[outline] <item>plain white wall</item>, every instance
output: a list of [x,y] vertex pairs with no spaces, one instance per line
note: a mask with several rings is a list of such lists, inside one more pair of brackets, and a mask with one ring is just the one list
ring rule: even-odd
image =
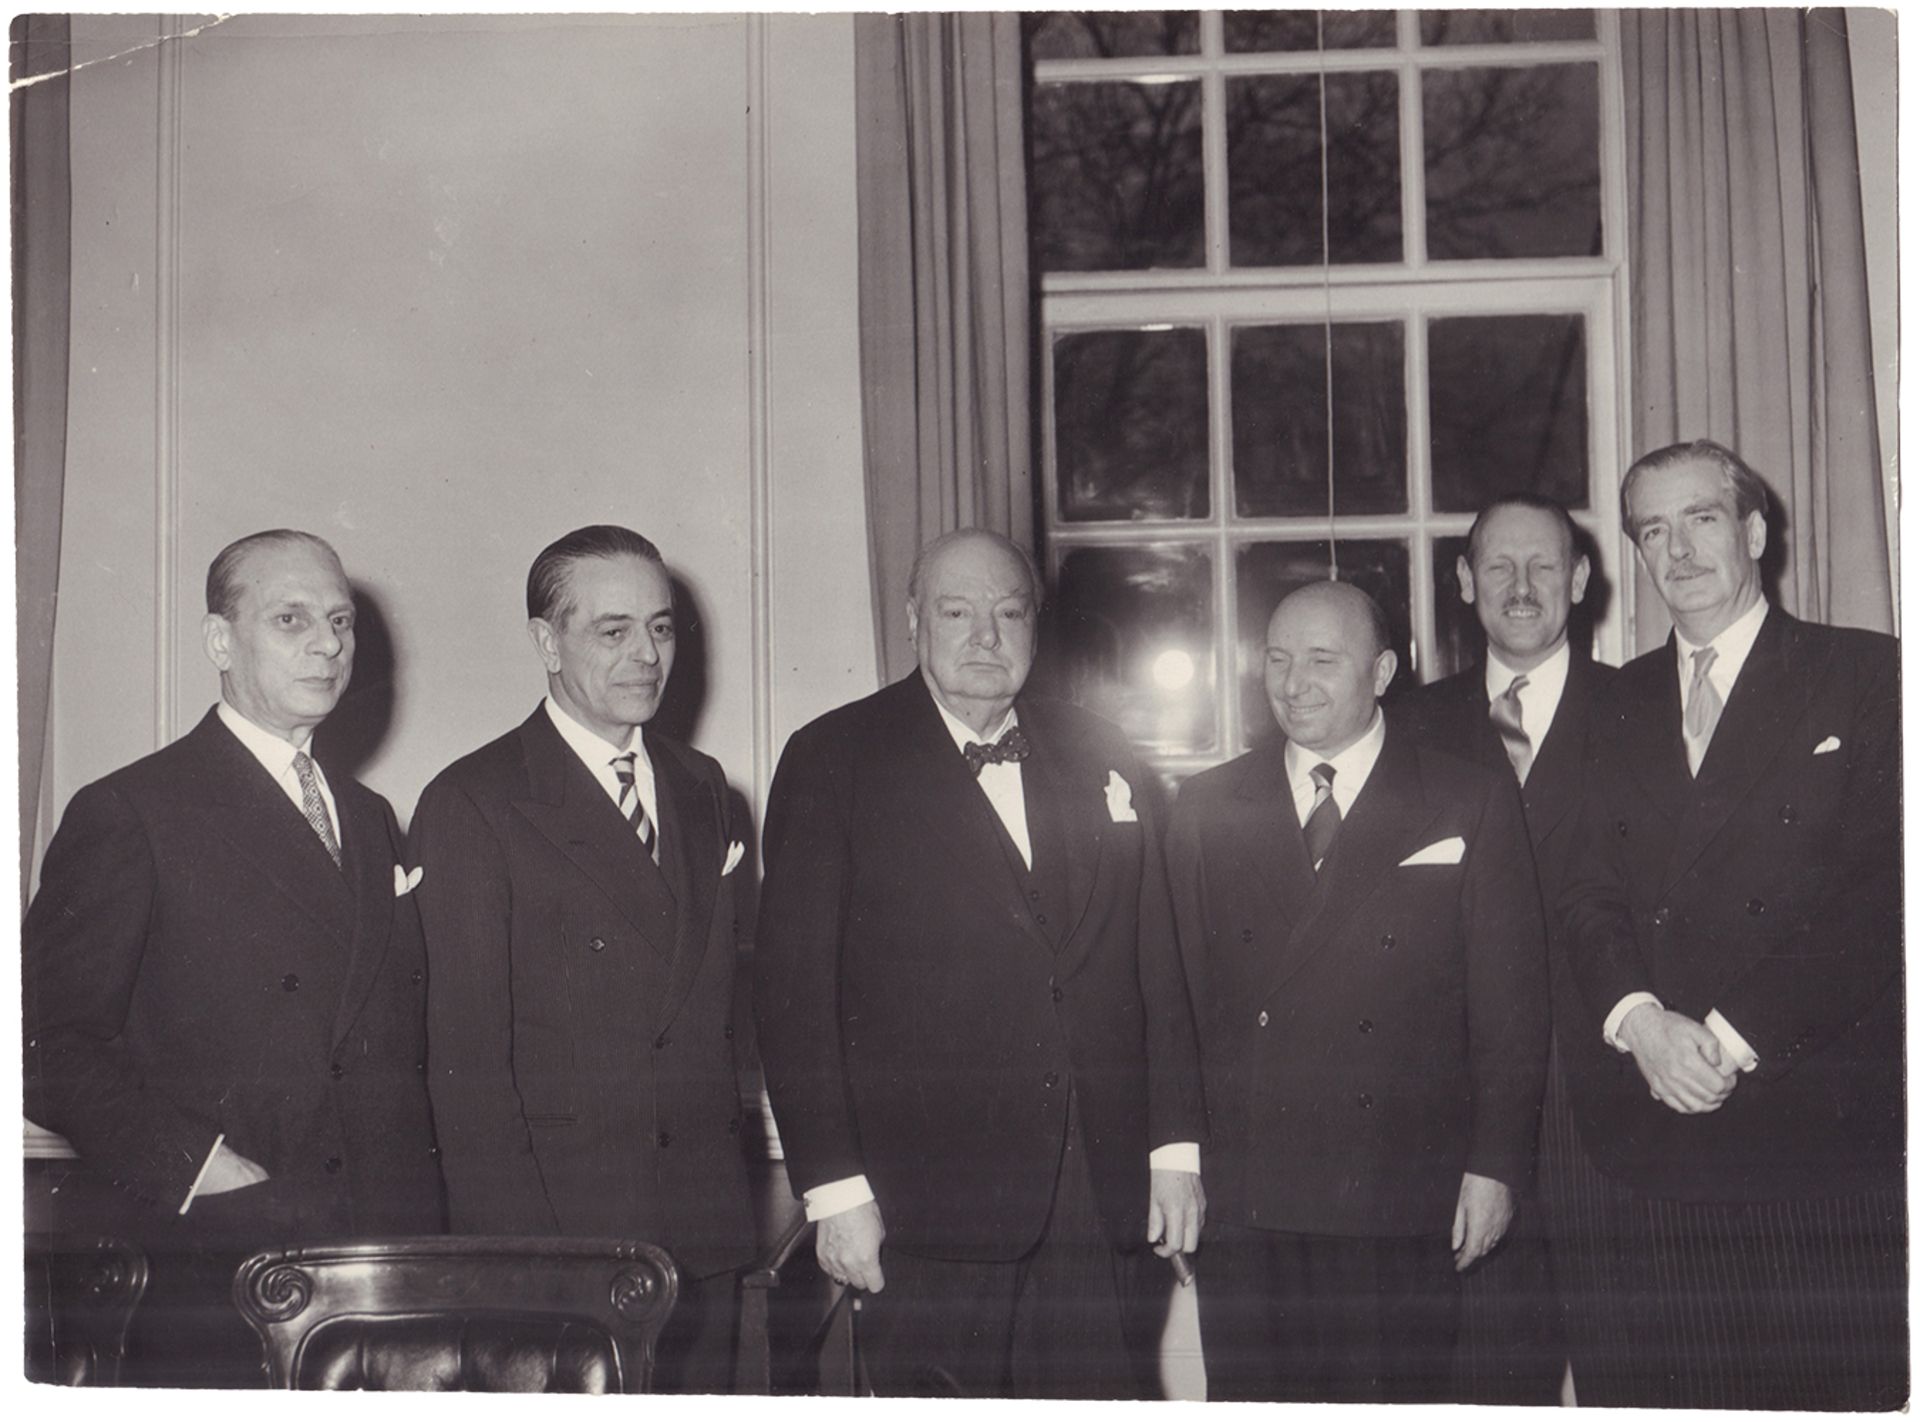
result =
[[[544,687],[524,632],[523,575],[542,544],[581,522],[625,522],[654,538],[690,594],[701,658],[677,667],[674,718],[723,763],[758,815],[772,758],[798,723],[875,685],[861,484],[850,17],[246,17],[73,74],[73,384],[53,721],[54,813],[79,786],[190,728],[218,693],[197,636],[206,562],[229,539],[262,526],[303,526],[333,540],[366,597],[356,682],[332,729],[370,747],[361,775],[405,817],[437,768],[524,718]],[[119,53],[161,32],[154,17],[75,16],[76,59]]]

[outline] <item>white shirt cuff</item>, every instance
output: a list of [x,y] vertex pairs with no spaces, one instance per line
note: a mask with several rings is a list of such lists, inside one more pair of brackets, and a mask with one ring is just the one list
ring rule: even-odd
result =
[[222,1147],[224,1139],[224,1131],[216,1137],[177,1212],[180,1215],[185,1215],[199,1192],[205,1176]]
[[804,1198],[806,1218],[810,1221],[817,1221],[854,1209],[875,1199],[867,1178],[863,1174],[827,1183],[805,1192]]
[[1197,1142],[1174,1142],[1157,1147],[1150,1152],[1149,1161],[1150,1169],[1171,1170],[1200,1174],[1200,1150]]
[[1659,999],[1649,992],[1628,993],[1617,1002],[1603,1023],[1603,1040],[1617,1051],[1623,1053],[1629,1050],[1618,1038],[1618,1031],[1628,1014],[1643,1003],[1650,1003],[1657,1007],[1664,1007]]
[[1759,1061],[1757,1054],[1746,1040],[1715,1008],[1706,1015],[1705,1024],[1715,1035],[1741,1072],[1751,1072],[1756,1069]]

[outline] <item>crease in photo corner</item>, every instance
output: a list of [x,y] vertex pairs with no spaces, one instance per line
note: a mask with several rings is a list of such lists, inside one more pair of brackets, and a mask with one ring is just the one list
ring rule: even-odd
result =
[[158,36],[151,40],[110,55],[102,56],[47,73],[11,81],[9,87],[10,93],[72,74],[97,65],[125,59],[156,48],[171,41],[191,39],[236,17],[234,13],[223,13],[194,28],[176,33]]

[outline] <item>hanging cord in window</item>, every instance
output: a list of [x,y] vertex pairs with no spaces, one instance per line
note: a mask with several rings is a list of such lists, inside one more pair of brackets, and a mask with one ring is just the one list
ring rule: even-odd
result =
[[1323,289],[1323,359],[1325,390],[1328,551],[1328,578],[1338,579],[1337,538],[1335,524],[1335,468],[1334,391],[1330,254],[1329,178],[1330,152],[1327,110],[1327,74],[1325,62],[1324,11],[1316,10],[1316,45],[1318,53],[1318,114],[1320,157],[1320,212]]

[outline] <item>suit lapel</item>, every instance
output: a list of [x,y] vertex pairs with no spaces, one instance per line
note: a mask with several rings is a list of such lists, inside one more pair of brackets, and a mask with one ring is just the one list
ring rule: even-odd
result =
[[1077,934],[1087,914],[1100,865],[1105,836],[1104,777],[1095,785],[1097,774],[1042,717],[1022,707],[1020,721],[1034,750],[1023,766],[1023,795],[1034,853],[1034,875],[1044,883],[1044,894],[1058,906],[1059,974],[1065,977],[1084,956],[1088,945]]
[[1270,902],[1280,923],[1296,925],[1314,911],[1318,885],[1309,859],[1286,773],[1283,740],[1276,739],[1254,753],[1246,762],[1235,794],[1243,803],[1248,820],[1235,831],[1230,842],[1213,846],[1232,866],[1227,875],[1227,882],[1256,882]]
[[542,707],[520,728],[529,771],[529,797],[515,801],[515,808],[589,879],[664,954],[672,953],[675,941],[675,905],[664,876],[651,861],[610,797],[556,730]]
[[1676,823],[1687,813],[1694,794],[1694,781],[1687,763],[1673,640],[1671,635],[1665,648],[1655,655],[1638,660],[1622,671],[1622,678],[1638,679],[1630,696],[1624,698],[1630,719],[1623,738],[1629,750],[1628,759],[1645,795],[1670,822]]
[[379,975],[390,947],[392,921],[396,902],[393,880],[395,857],[384,813],[371,793],[344,776],[328,776],[342,823],[343,873],[355,899],[352,954],[335,1017],[333,1035],[336,1045],[347,1035]]
[[669,1025],[690,991],[708,948],[712,914],[725,846],[720,831],[719,809],[671,748],[657,742],[650,749],[661,821],[662,869],[678,905],[678,919],[667,991],[661,1006],[657,1027],[662,1030]]
[[1417,847],[1435,813],[1422,794],[1416,750],[1410,736],[1394,733],[1391,725],[1377,762],[1342,825],[1319,876],[1308,914],[1296,922],[1275,964],[1271,991],[1277,991],[1330,944],[1341,925],[1362,903],[1391,883],[1391,872],[1410,849]]
[[[1702,853],[1775,758],[1788,732],[1803,717],[1820,669],[1795,665],[1802,660],[1798,624],[1777,608],[1770,610],[1730,694],[1692,787],[1694,792],[1677,829],[1662,891],[1671,887]],[[1678,714],[1677,672],[1673,678],[1676,724]]]
[[266,881],[302,908],[305,913],[347,945],[354,930],[352,894],[347,882],[304,817],[256,758],[220,722],[214,710],[189,736],[206,770],[192,779],[218,808],[212,822],[240,856],[252,864]]
[[1578,795],[1586,737],[1588,705],[1593,694],[1591,663],[1574,653],[1562,694],[1546,737],[1538,748],[1522,791],[1530,838],[1534,846],[1541,845],[1573,808]]

